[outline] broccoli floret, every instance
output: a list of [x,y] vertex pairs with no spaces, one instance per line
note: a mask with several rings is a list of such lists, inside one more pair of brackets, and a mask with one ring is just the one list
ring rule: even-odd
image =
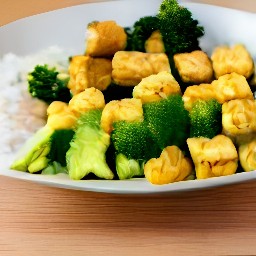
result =
[[118,121],[113,124],[114,129],[111,134],[111,140],[115,148],[116,152],[125,155],[128,159],[132,159],[146,161],[153,157],[157,157],[161,153],[161,149],[158,146],[153,140],[151,136],[150,130],[148,128],[146,123],[142,121],[136,121],[132,122],[126,121]]
[[193,104],[189,114],[190,118],[190,137],[205,137],[211,139],[215,136],[221,133],[222,127],[222,106],[217,100],[213,99],[209,100],[198,100]]
[[147,39],[151,36],[154,31],[158,30],[158,18],[155,16],[144,16],[146,17],[142,17],[134,23],[134,25],[130,28],[125,28],[125,30],[127,34],[128,39],[127,40],[127,45],[126,50],[136,51],[145,52],[145,43]]
[[106,152],[110,144],[110,135],[103,131],[100,125],[102,110],[97,109],[95,110],[90,110],[82,114],[78,120],[77,125],[74,136],[70,144],[70,149],[68,150],[66,155],[67,167],[70,178],[75,180],[79,180],[83,178],[90,173],[94,173],[97,177],[107,179],[113,179],[114,175],[110,169],[106,162]]
[[199,24],[197,20],[193,19],[192,14],[186,7],[180,6],[177,0],[163,0],[161,4],[158,12],[157,17],[159,21],[159,29],[162,36],[166,51],[168,54],[173,55],[176,53],[186,52],[190,52],[194,50],[200,49],[199,44],[199,38],[204,35],[204,27],[197,25]]
[[114,147],[115,154],[116,156],[115,161],[115,165],[117,173],[119,179],[126,179],[138,176],[144,176],[143,167],[144,163],[151,158],[160,156],[161,150],[156,143],[154,143],[153,139],[147,125],[144,121],[136,121],[132,122],[121,120],[123,121],[118,121],[113,124],[113,130],[111,134],[111,141]]
[[73,136],[74,132],[73,130],[54,130],[46,125],[39,129],[32,137],[28,139],[24,145],[17,154],[16,158],[12,164],[11,169],[33,173],[39,172],[53,165],[53,161],[65,168],[66,164],[66,159],[65,161],[66,152],[70,146],[69,144]]
[[182,149],[186,146],[186,140],[189,134],[189,115],[187,110],[185,109],[183,100],[181,95],[175,94],[176,95],[171,95],[165,99],[158,101],[143,104],[144,117],[147,124],[155,141],[162,150],[168,146],[175,145]]
[[37,98],[49,104],[54,101],[58,100],[59,101],[68,102],[71,98],[70,90],[66,87],[69,80],[69,75],[62,73],[64,74],[58,72],[55,67],[50,68],[48,65],[37,65],[32,72],[28,73],[28,90],[32,97]]

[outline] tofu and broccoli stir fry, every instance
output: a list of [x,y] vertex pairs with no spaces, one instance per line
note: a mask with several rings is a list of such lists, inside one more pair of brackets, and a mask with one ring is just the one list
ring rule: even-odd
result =
[[175,0],[163,0],[155,16],[142,17],[130,27],[123,27],[112,20],[90,22],[86,28],[85,51],[79,55],[69,57],[69,68],[65,73],[47,65],[38,65],[28,75],[28,91],[32,96],[48,104],[46,123],[21,147],[10,169],[38,174],[49,174],[66,173],[72,180],[91,179],[123,180],[138,177],[146,178],[150,183],[159,185],[188,180],[215,177],[256,170],[256,102],[254,98],[254,60],[246,46],[238,42],[234,45],[220,45],[207,54],[200,46],[200,38],[204,36],[205,30],[193,16],[189,9],[182,6]]

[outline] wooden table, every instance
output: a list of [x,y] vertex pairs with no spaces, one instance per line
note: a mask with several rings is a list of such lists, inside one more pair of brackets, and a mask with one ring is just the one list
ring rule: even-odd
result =
[[[64,255],[71,256],[116,255],[120,256],[131,255],[251,255],[256,255],[256,181],[252,182],[200,191],[166,195],[130,196],[76,191],[54,188],[4,177],[0,177],[0,255],[5,256],[13,255],[18,256]],[[40,1],[26,0],[16,0],[8,1],[0,0],[0,26],[18,18],[58,8],[88,2],[85,0]],[[232,1],[234,7],[252,11],[256,11],[256,5],[255,0],[249,1]],[[228,6],[230,1],[203,1]]]

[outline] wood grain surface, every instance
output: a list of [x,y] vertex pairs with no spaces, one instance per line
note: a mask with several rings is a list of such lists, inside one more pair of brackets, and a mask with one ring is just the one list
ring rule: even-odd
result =
[[[44,256],[48,255],[73,256],[116,255],[121,256],[132,255],[178,255],[256,255],[256,182],[251,182],[206,190],[164,195],[145,195],[141,196],[119,195],[77,191],[54,188],[0,176],[0,256]],[[89,2],[84,0],[57,0],[53,1],[47,0],[42,1],[28,0],[12,0],[8,1],[0,0],[0,25],[4,24],[23,17],[68,6]],[[231,7],[256,11],[256,0],[252,1],[203,1]]]

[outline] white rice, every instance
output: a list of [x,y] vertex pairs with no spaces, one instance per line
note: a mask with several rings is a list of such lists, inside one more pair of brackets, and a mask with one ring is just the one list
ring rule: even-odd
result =
[[27,74],[33,70],[35,66],[39,64],[42,65],[47,64],[50,66],[55,66],[59,71],[67,70],[69,53],[56,46],[41,51],[36,54],[23,57],[10,53],[4,55],[0,60],[0,96],[1,94],[0,108],[0,168],[8,168],[15,154],[29,137],[33,135],[36,130],[45,125],[46,117],[46,104],[38,99],[32,98],[28,91]]

